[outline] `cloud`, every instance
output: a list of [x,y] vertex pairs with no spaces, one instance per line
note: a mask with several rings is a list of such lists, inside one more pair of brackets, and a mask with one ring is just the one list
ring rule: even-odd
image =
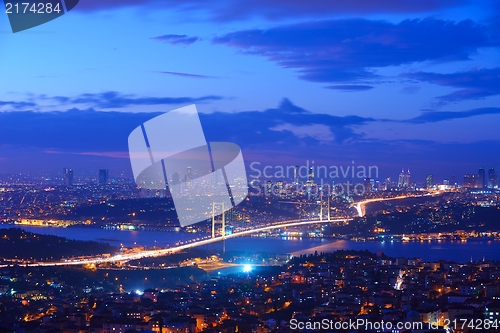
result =
[[207,79],[217,78],[219,77],[211,76],[210,76],[195,74],[184,73],[178,72],[162,71],[158,73],[169,75],[184,77],[188,78]]
[[35,103],[31,102],[27,102],[9,101],[0,101],[0,107],[7,106],[12,107],[12,108],[17,110],[22,109],[35,107],[36,105]]
[[402,76],[421,81],[433,83],[438,85],[452,87],[461,89],[446,95],[438,97],[438,100],[446,103],[449,102],[456,102],[464,100],[482,99],[483,98],[500,94],[500,68],[494,68],[490,69],[485,68],[481,69],[473,69],[468,71],[458,72],[450,74],[445,74],[424,72],[408,73]]
[[[299,107],[286,99],[277,107],[264,110],[233,113],[216,112],[199,115],[208,142],[234,142],[240,146],[246,163],[257,161],[271,165],[304,165],[306,160],[313,160],[319,165],[350,165],[353,159],[357,164],[378,165],[384,176],[397,175],[402,165],[411,166],[412,171],[420,169],[424,178],[429,172],[440,173],[429,167],[433,165],[450,165],[455,174],[467,171],[460,169],[468,160],[485,161],[480,163],[491,165],[500,165],[500,158],[491,153],[498,145],[500,138],[495,128],[500,112],[500,108],[488,108],[468,110],[461,112],[445,112],[427,111],[416,117],[405,120],[378,119],[355,116],[341,116],[314,113]],[[81,170],[91,168],[96,170],[112,164],[119,170],[131,170],[128,158],[128,136],[134,128],[163,113],[137,113],[72,109],[65,112],[43,112],[21,111],[0,112],[0,155],[7,161],[0,166],[1,171],[37,170],[50,163],[56,170],[69,165]],[[466,128],[466,133],[456,128]]]
[[122,151],[113,151],[91,152],[86,152],[88,151],[78,152],[64,151],[52,149],[47,149],[43,152],[50,154],[72,154],[77,155],[92,156],[105,157],[119,159],[129,159],[130,157],[128,152]]
[[136,97],[132,95],[125,95],[117,92],[110,91],[108,92],[93,94],[91,93],[83,94],[75,98],[67,99],[59,97],[59,100],[69,102],[76,104],[90,104],[94,107],[103,109],[116,108],[121,108],[134,105],[164,105],[187,104],[198,103],[208,101],[214,101],[224,99],[220,96],[205,96],[197,98],[187,97]]
[[271,144],[288,148],[309,144],[313,145],[327,141],[342,143],[360,138],[352,131],[351,126],[374,121],[375,119],[355,116],[338,116],[313,113],[293,105],[288,99],[284,99],[278,108],[274,108],[263,111],[250,111],[235,113],[229,113],[215,112],[208,115],[202,114],[200,119],[204,125],[206,136],[213,141],[232,141],[244,146],[262,147]]
[[[362,132],[358,130],[361,126],[380,126],[385,123],[395,126],[435,123],[453,120],[485,116],[495,116],[500,114],[500,108],[484,108],[468,110],[460,112],[426,111],[416,117],[404,120],[379,119],[352,115],[342,116],[314,113],[295,105],[285,98],[278,107],[259,111],[247,111],[235,113],[215,112],[208,114],[201,113],[200,118],[208,141],[228,141],[238,143],[241,147],[262,150],[274,149],[280,151],[287,150],[294,151],[299,147],[312,147],[318,144],[342,145],[366,140]],[[146,121],[161,114],[157,112],[145,113],[135,113],[111,111],[97,111],[93,109],[80,110],[75,108],[64,112],[13,111],[0,113],[0,142],[4,145],[35,147],[54,152],[66,152],[97,156],[102,153],[117,157],[118,152],[127,152],[127,138],[132,130]]]
[[74,152],[94,152],[127,151],[127,139],[129,134],[133,129],[154,116],[148,113],[127,113],[110,111],[106,112],[96,111],[92,109],[83,110],[77,109],[73,109],[63,112],[44,112],[22,111],[0,112],[0,141],[2,145],[21,147],[35,147],[43,150]]
[[[48,112],[16,111],[0,113],[0,142],[5,145],[11,145],[37,147],[54,154],[62,152],[95,155],[102,153],[118,156],[116,152],[127,152],[127,137],[132,130],[146,121],[163,113],[136,113],[109,111],[83,110],[75,108],[64,112]],[[249,111],[237,113],[216,112],[208,114],[199,114],[208,141],[232,141],[245,146],[255,146],[264,147],[275,143],[288,147],[299,144],[309,143],[313,144],[328,140],[342,142],[352,139],[353,133],[349,126],[374,121],[373,119],[354,116],[346,116],[342,117],[323,114],[316,114],[293,105],[290,101],[285,99],[279,107],[262,111]]]
[[321,142],[329,142],[334,141],[335,138],[333,134],[330,129],[330,127],[322,124],[317,124],[301,126],[291,124],[287,123],[283,123],[285,124],[278,125],[269,129],[273,131],[288,131],[294,134],[296,137],[301,138],[310,137]]
[[398,13],[419,12],[428,11],[461,4],[464,1],[446,0],[429,1],[393,0],[384,1],[380,0],[321,1],[293,0],[277,0],[273,1],[259,0],[241,0],[227,3],[225,8],[215,13],[215,19],[222,21],[229,21],[248,18],[254,16],[263,17],[274,20],[282,18],[311,16],[322,17],[332,14],[362,14],[385,13]]
[[363,14],[386,13],[422,13],[444,8],[455,7],[464,4],[467,0],[441,0],[425,1],[403,0],[366,0],[332,1],[284,0],[269,1],[265,0],[235,0],[230,2],[221,0],[188,0],[182,1],[170,0],[88,0],[81,2],[75,9],[81,11],[92,11],[135,6],[148,10],[171,9],[179,10],[185,15],[189,13],[203,13],[214,21],[234,21],[257,17],[273,20],[298,17],[324,17],[339,14]]
[[447,111],[449,112],[441,111],[428,111],[423,113],[419,116],[415,117],[411,119],[402,121],[408,123],[431,123],[444,121],[448,120],[457,119],[467,118],[484,115],[491,115],[500,114],[500,108],[492,107],[488,108],[481,108],[465,111],[458,112],[456,111]]
[[190,45],[199,40],[199,38],[197,37],[192,36],[192,37],[186,35],[168,34],[151,38],[153,40],[154,40],[167,43],[174,45]]
[[[113,91],[98,93],[87,93],[75,96],[51,96],[44,94],[34,96],[28,95],[31,102],[4,102],[0,101],[0,106],[10,106],[16,109],[21,109],[32,108],[42,105],[35,103],[38,101],[46,103],[52,101],[64,105],[73,105],[83,104],[87,107],[102,109],[118,109],[138,105],[168,105],[191,104],[222,100],[223,96],[210,95],[198,97],[139,97],[134,95],[121,93]],[[175,73],[178,75],[186,75],[189,77],[198,77],[194,74]]]
[[384,21],[360,19],[347,19],[318,21],[274,27],[266,30],[262,29],[244,30],[226,34],[213,39],[214,43],[236,48],[243,54],[262,56],[284,68],[296,69],[301,79],[317,82],[350,83],[357,82],[361,84],[380,78],[375,71],[377,68],[402,65],[431,60],[436,61],[467,60],[478,48],[495,45],[489,36],[487,27],[468,20],[457,22],[428,18],[423,20],[417,19],[405,20],[397,24]]
[[333,90],[345,91],[346,92],[365,91],[370,90],[374,88],[373,86],[365,85],[334,85],[332,86],[327,86],[326,88]]
[[[472,114],[466,112],[462,115],[454,114],[451,115],[435,114],[429,119],[420,119],[412,121],[404,121],[380,122],[373,124],[360,125],[355,128],[355,132],[362,135],[363,139],[368,141],[377,140],[382,144],[384,142],[396,142],[402,140],[416,140],[427,141],[430,149],[434,145],[450,143],[458,143],[469,144],[484,141],[496,141],[500,144],[500,134],[496,129],[500,119],[499,112],[494,113]],[[468,159],[468,154],[473,152],[464,150],[456,152],[457,156],[461,156],[464,161]],[[490,156],[484,156],[484,158],[490,158]]]

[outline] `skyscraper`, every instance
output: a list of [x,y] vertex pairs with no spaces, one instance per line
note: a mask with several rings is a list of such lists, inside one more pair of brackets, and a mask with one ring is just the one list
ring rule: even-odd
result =
[[498,180],[494,167],[491,167],[488,172],[488,188],[493,188],[497,187],[498,184]]
[[106,185],[108,183],[109,171],[108,169],[100,169],[99,172],[99,184],[102,185]]
[[63,185],[70,186],[74,185],[73,184],[73,169],[69,168],[64,168],[63,171]]
[[293,185],[298,185],[299,181],[298,171],[299,167],[297,166],[295,166],[293,170]]
[[385,180],[384,186],[383,190],[391,190],[393,186],[392,182],[390,177],[387,177]]
[[400,175],[399,173],[398,182],[398,188],[402,188],[404,187],[405,179],[404,169],[402,169]]
[[428,189],[432,188],[434,184],[433,183],[433,176],[434,175],[430,174],[426,177],[426,188]]
[[410,187],[410,171],[408,168],[407,175],[406,173],[405,178],[404,187]]
[[313,167],[310,167],[309,170],[308,179],[308,183],[312,185],[313,183],[314,185],[314,171]]
[[485,171],[484,167],[480,167],[479,172],[478,170],[477,186],[478,188],[482,188],[486,187],[486,182]]
[[371,183],[371,178],[368,178],[364,179],[364,184],[365,192],[368,193],[372,193],[373,189],[372,182]]
[[185,182],[188,183],[192,181],[192,167],[188,166],[187,169],[186,174],[184,178],[185,178]]

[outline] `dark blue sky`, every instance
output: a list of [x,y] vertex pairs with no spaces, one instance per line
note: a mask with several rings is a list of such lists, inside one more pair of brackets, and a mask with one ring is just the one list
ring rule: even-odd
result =
[[258,0],[210,1],[81,0],[79,5],[67,15],[28,31],[12,34],[5,15],[0,19],[0,70],[3,84],[0,93],[0,173],[35,171],[56,172],[69,165],[76,171],[109,168],[112,174],[130,173],[127,149],[127,137],[131,130],[156,115],[189,104],[197,104],[208,141],[231,141],[241,145],[246,163],[255,161],[278,165],[303,165],[308,160],[325,165],[378,165],[381,179],[390,176],[394,179],[402,167],[411,169],[415,179],[422,179],[430,172],[439,180],[477,170],[480,165],[500,167],[498,123],[500,119],[500,6],[497,1],[447,0],[424,1],[402,0],[354,0],[348,1]]

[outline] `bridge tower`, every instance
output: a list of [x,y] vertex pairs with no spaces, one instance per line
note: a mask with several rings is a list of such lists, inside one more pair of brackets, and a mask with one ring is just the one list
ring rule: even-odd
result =
[[[319,217],[320,221],[323,221],[323,191],[321,191],[320,194],[320,210]],[[327,194],[327,221],[331,221],[330,202],[330,194]]]
[[328,219],[328,221],[331,221],[331,217],[330,204],[330,194],[328,194],[327,199],[327,205],[328,209],[327,207],[328,211],[327,213]]
[[215,224],[220,222],[216,222],[215,215],[216,217],[216,206],[222,207],[221,208],[222,214],[221,229],[221,235],[224,240],[226,236],[225,227],[225,218],[224,203],[219,203],[213,202],[212,205],[212,238],[215,238]]
[[319,213],[320,221],[324,220],[323,219],[323,199],[322,201],[323,196],[323,192],[321,189],[320,194],[320,215]]
[[[319,217],[320,221],[323,221],[323,191],[321,191],[320,194],[320,210]],[[330,194],[327,194],[327,220],[330,221],[331,221],[330,202]]]
[[[217,223],[221,223],[222,248],[222,252],[224,255],[225,251],[225,240],[226,236],[225,227],[225,213],[224,204],[223,202],[219,203],[213,202],[212,205],[212,239],[216,238],[215,237],[215,224]],[[222,217],[221,222],[217,222],[215,218],[216,216],[216,206],[220,207],[222,213],[221,216]]]

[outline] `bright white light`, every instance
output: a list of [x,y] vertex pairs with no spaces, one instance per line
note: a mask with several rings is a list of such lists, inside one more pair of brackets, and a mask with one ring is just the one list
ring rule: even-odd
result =
[[252,266],[250,265],[244,265],[243,268],[243,272],[248,273],[252,270]]
[[143,292],[139,290],[137,290],[134,292],[138,295],[143,295]]

